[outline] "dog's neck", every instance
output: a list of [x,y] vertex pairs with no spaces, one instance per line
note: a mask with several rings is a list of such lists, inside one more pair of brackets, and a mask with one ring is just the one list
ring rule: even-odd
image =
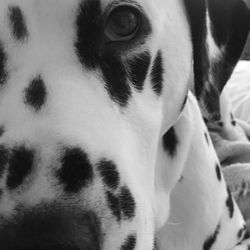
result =
[[[203,249],[205,243],[204,240],[210,237],[212,232],[215,232],[218,226],[218,221],[225,227],[225,221],[229,219],[224,216],[228,214],[228,208],[224,205],[228,195],[222,174],[217,166],[219,162],[196,101],[193,95],[190,92],[187,103],[179,120],[174,126],[174,128],[178,142],[176,150],[176,155],[171,156],[162,148],[160,154],[165,154],[158,158],[162,161],[158,163],[161,174],[158,178],[162,178],[161,183],[166,183],[165,190],[168,190],[172,188],[172,192],[165,194],[170,196],[170,201],[169,216],[168,220],[160,230],[158,236],[159,250],[177,250],[181,249],[190,250]],[[220,239],[216,242],[216,249],[222,249],[231,244],[229,235],[228,240]],[[237,220],[242,221],[241,214],[236,210],[234,217],[230,220]],[[234,229],[231,236],[235,235]],[[216,196],[211,194],[217,194]]]

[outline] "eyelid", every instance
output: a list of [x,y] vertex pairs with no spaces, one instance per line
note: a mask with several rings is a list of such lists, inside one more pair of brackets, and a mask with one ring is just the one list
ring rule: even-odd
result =
[[136,9],[137,9],[138,12],[142,13],[142,9],[141,8],[137,3],[128,1],[116,1],[118,2],[114,2],[108,5],[105,10],[103,15],[106,23],[107,16],[108,17],[113,10],[119,7],[130,7]]
[[126,40],[128,42],[124,43],[125,39],[124,41],[114,41],[110,40],[105,34],[104,37],[104,42],[105,46],[110,46],[114,45],[114,42],[115,42],[115,46],[120,49],[124,49],[125,48],[127,49],[135,47],[145,43],[147,37],[151,34],[152,30],[152,26],[146,13],[143,8],[139,4],[129,0],[128,1],[116,0],[116,2],[113,2],[108,5],[107,4],[105,8],[103,8],[103,25],[106,25],[102,28],[105,28],[107,24],[107,19],[111,11],[113,11],[116,7],[121,6],[128,6],[135,9],[139,13],[141,22],[140,26],[135,35],[131,37],[131,39]]
[[127,4],[119,4],[117,5],[108,11],[106,16],[105,19],[104,29],[106,30],[106,28],[108,25],[109,18],[112,14],[112,12],[116,10],[121,8],[122,11],[123,7],[126,9],[127,7],[128,11],[130,8],[132,13],[133,11],[137,16],[138,23],[138,27],[136,31],[135,29],[135,32],[131,33],[131,35],[125,36],[123,38],[119,36],[118,35],[115,39],[115,33],[111,34],[114,35],[114,36],[112,40],[113,42],[118,41],[120,42],[129,40],[133,38],[134,36],[138,31],[141,25],[142,19],[141,15],[142,13],[135,5]]

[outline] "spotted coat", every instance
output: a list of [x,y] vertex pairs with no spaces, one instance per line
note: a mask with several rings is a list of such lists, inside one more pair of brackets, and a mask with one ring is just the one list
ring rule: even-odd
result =
[[84,0],[0,0],[0,247],[5,250],[21,249],[134,250],[170,249],[215,250],[248,249],[248,237],[241,214],[225,184],[215,152],[212,146],[200,113],[207,119],[218,119],[219,95],[241,54],[250,26],[250,11],[244,0]]

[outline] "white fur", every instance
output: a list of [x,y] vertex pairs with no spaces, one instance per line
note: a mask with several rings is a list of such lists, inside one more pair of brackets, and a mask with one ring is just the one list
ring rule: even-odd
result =
[[[24,144],[37,150],[35,171],[17,191],[4,190],[4,198],[0,203],[0,214],[11,216],[16,205],[20,203],[27,207],[38,205],[42,201],[60,200],[64,207],[79,207],[84,210],[94,210],[101,219],[102,229],[105,235],[103,250],[119,249],[128,234],[136,233],[137,239],[136,250],[152,250],[155,230],[159,232],[161,250],[192,250],[198,250],[203,240],[213,232],[216,222],[223,212],[222,199],[226,197],[225,187],[221,188],[224,183],[215,184],[214,159],[210,166],[211,157],[216,158],[214,149],[206,149],[203,134],[205,128],[196,102],[190,93],[188,104],[181,116],[180,111],[188,89],[192,72],[192,46],[189,26],[182,0],[137,0],[152,24],[152,33],[141,47],[129,52],[126,56],[130,57],[136,52],[147,48],[154,59],[158,50],[162,50],[164,69],[164,85],[162,97],[158,97],[153,93],[149,75],[145,82],[145,87],[141,95],[135,90],[127,108],[123,109],[113,102],[105,89],[101,71],[88,71],[79,62],[73,46],[76,37],[74,23],[79,0],[0,0],[0,40],[8,56],[8,68],[9,76],[6,84],[0,87],[0,123],[6,127],[6,132],[0,139],[0,143],[10,146]],[[118,167],[122,184],[128,186],[136,200],[136,217],[132,220],[117,224],[105,201],[104,187],[99,178],[95,178],[93,185],[83,190],[72,199],[64,197],[62,188],[53,176],[53,172],[59,168],[58,163],[61,146],[77,146],[83,148],[94,166],[102,158],[112,159]],[[39,113],[35,113],[31,108],[24,104],[24,90],[36,74],[41,74],[48,92],[46,104]],[[16,42],[11,33],[7,13],[9,4],[19,5],[23,12],[28,27],[29,38],[21,43]],[[181,142],[179,155],[173,161],[163,154],[162,137],[172,125],[175,125]],[[230,238],[236,229],[231,229],[213,249],[229,250],[235,242]],[[239,210],[232,221],[236,227],[243,222]],[[188,184],[176,184],[182,173],[186,179]],[[111,1],[102,0],[103,11]]]

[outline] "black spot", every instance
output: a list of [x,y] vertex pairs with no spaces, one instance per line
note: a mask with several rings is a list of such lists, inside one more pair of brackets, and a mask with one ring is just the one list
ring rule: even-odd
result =
[[121,187],[120,195],[119,195],[121,210],[123,215],[125,219],[130,219],[134,217],[135,215],[135,202],[133,197],[130,191],[127,187],[123,187],[122,189]]
[[6,67],[5,69],[6,65],[7,57],[4,51],[2,44],[0,42],[0,85],[4,83],[6,79],[7,75],[6,71]]
[[103,37],[104,23],[102,17],[102,11],[101,7],[100,0],[93,0],[89,1],[81,1],[76,21],[77,33],[77,39],[75,43],[76,50],[79,58],[80,62],[84,65],[89,69],[94,68],[98,65],[101,57],[100,52],[103,47]]
[[247,230],[244,235],[243,239],[241,240],[245,240],[250,238],[250,235],[248,230]]
[[217,164],[216,165],[216,172],[218,180],[221,181],[221,179],[222,179],[220,166]]
[[121,246],[121,250],[134,250],[136,246],[136,240],[137,242],[136,237],[135,235],[130,235],[130,237],[129,235],[125,241],[125,243]]
[[219,121],[219,122],[216,123],[221,127],[223,127],[223,122]]
[[239,195],[238,193],[238,198],[241,197],[245,198],[246,194],[245,193],[246,190],[248,190],[248,184],[246,183],[247,182],[242,180]]
[[110,192],[108,192],[110,191],[106,192],[107,201],[110,209],[111,209],[112,213],[116,218],[118,222],[121,220],[121,211],[119,198],[118,198]]
[[144,82],[148,72],[148,70],[150,63],[151,58],[149,52],[145,52],[138,55],[136,55],[134,59],[128,62],[130,70],[130,79],[134,86],[137,90],[141,91],[143,90]]
[[126,220],[132,219],[135,215],[135,202],[131,193],[127,187],[122,187],[120,192],[117,197],[116,195],[115,195],[110,192],[106,192],[107,201],[110,208],[113,214],[117,219],[117,221],[120,221],[121,219],[122,218]]
[[154,243],[153,250],[158,250],[160,248],[158,246],[156,237],[155,236]]
[[[244,225],[242,229],[239,230],[238,235],[238,236],[241,240],[242,241],[246,240],[250,238],[250,235],[246,225]],[[242,240],[241,238],[242,236]]]
[[151,74],[151,77],[153,89],[159,96],[161,94],[163,86],[163,72],[164,74],[163,64],[162,55],[161,51],[158,51],[157,55],[153,63]]
[[3,135],[5,131],[3,126],[1,126],[0,129],[0,137]]
[[205,117],[203,117],[203,120],[206,125],[208,123],[208,119]]
[[229,217],[231,218],[233,217],[234,209],[234,205],[232,195],[229,189],[229,188],[227,189],[228,193],[228,197],[226,201],[226,205],[228,208],[229,213]]
[[241,239],[243,235],[244,236],[246,232],[247,229],[245,224],[241,229],[240,228],[237,235],[238,239],[242,240]]
[[46,100],[46,94],[47,96],[46,88],[44,82],[41,77],[42,76],[39,76],[34,79],[33,79],[28,88],[25,89],[25,103],[33,107],[36,111],[40,109],[45,102]]
[[214,233],[209,237],[207,239],[204,243],[203,248],[203,250],[210,250],[215,242],[217,238],[220,228],[220,225],[218,225]]
[[207,132],[204,133],[207,144],[210,145],[208,133],[207,135]]
[[0,146],[0,177],[2,177],[4,171],[9,158],[9,152],[4,146]]
[[98,163],[98,170],[99,170],[104,182],[108,187],[112,189],[116,189],[118,186],[120,181],[120,177],[116,167],[114,163],[111,161],[103,160]]
[[118,56],[107,53],[104,58],[103,62],[101,64],[101,70],[102,70],[105,83],[105,86],[111,98],[122,106],[126,106],[131,95],[131,89],[128,83],[127,78],[127,74],[124,65],[121,60]]
[[[138,85],[142,85],[147,72],[145,71],[147,62],[145,62],[145,65],[140,65],[141,67],[135,68],[129,73],[125,66],[130,62],[125,62],[122,58],[121,51],[125,49],[118,49],[114,47],[110,46],[103,50],[102,53],[99,64],[103,74],[103,78],[105,83],[105,88],[107,89],[108,93],[112,100],[116,102],[120,105],[124,107],[127,105],[132,93],[131,88],[129,84],[128,79],[133,80],[133,84],[139,88],[142,88]],[[150,60],[148,59],[144,56],[144,60]]]
[[34,153],[32,150],[28,149],[24,146],[20,146],[13,149],[10,156],[9,163],[9,170],[7,178],[7,184],[8,188],[12,190],[16,188],[23,183],[24,179],[29,175],[32,169],[34,161]]
[[230,113],[231,122],[232,126],[236,126],[236,121],[235,121],[232,113]]
[[176,153],[177,149],[178,140],[174,127],[171,127],[163,137],[163,144],[164,148],[168,153],[172,158]]
[[93,178],[93,170],[90,162],[86,153],[84,152],[79,148],[68,148],[64,150],[63,155],[61,161],[61,167],[57,172],[57,176],[62,184],[64,185],[64,188],[66,192],[77,192],[91,182]]
[[12,30],[12,32],[15,38],[19,40],[23,40],[24,38],[28,36],[27,28],[25,22],[22,12],[19,7],[15,6],[9,8],[9,17]]

